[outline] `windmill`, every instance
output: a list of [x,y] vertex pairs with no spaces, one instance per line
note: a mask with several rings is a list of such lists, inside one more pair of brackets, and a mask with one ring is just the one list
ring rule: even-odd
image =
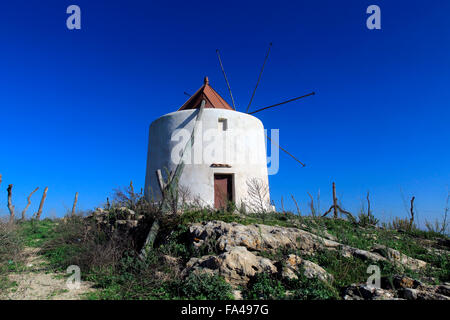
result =
[[[231,107],[210,85],[206,76],[203,85],[192,96],[185,92],[190,97],[177,111],[166,114],[153,121],[150,126],[149,133],[149,146],[145,187],[145,196],[148,201],[153,200],[153,191],[156,191],[162,216],[170,215],[174,204],[178,203],[178,191],[180,186],[187,185],[195,191],[204,202],[218,209],[223,208],[229,201],[237,203],[244,203],[248,194],[246,182],[250,178],[260,180],[263,184],[267,184],[267,193],[260,199],[269,205],[270,197],[268,190],[268,180],[265,143],[264,135],[273,144],[302,165],[306,166],[285,149],[275,143],[265,134],[263,124],[253,114],[298,100],[316,94],[313,92],[272,105],[251,111],[250,108],[262,75],[272,44],[270,44],[255,87],[245,113],[237,112],[235,102],[227,76],[218,49],[216,52],[232,103]],[[200,126],[200,133],[204,133],[205,127],[213,128],[215,131],[225,133],[230,125],[254,132],[257,138],[255,144],[240,137],[248,151],[253,154],[259,155],[255,163],[221,163],[216,160],[206,161],[199,163],[185,163],[183,156],[194,149],[194,143],[197,127]],[[159,229],[159,220],[155,219],[141,252],[141,256],[145,256],[152,246]],[[188,138],[181,143],[175,145],[173,137],[180,128],[188,132]],[[178,153],[172,151],[180,145],[179,160],[174,160],[173,155]],[[161,169],[165,170],[166,180],[163,176]],[[240,153],[235,150],[235,155]]]

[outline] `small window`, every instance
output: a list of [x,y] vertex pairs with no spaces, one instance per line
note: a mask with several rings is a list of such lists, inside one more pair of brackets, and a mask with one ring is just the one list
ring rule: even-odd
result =
[[228,127],[227,123],[227,119],[223,118],[219,118],[218,121],[218,129],[221,131],[226,131]]

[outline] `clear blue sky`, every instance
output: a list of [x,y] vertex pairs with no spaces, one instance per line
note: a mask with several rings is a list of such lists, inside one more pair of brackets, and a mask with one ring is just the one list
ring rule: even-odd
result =
[[[115,187],[126,186],[132,179],[137,187],[143,187],[145,175],[148,129],[151,122],[161,115],[176,110],[186,99],[183,91],[193,92],[200,86],[205,75],[209,76],[212,86],[229,100],[215,52],[219,48],[239,109],[243,110],[247,105],[269,42],[273,41],[273,48],[253,104],[255,109],[315,90],[317,96],[257,114],[267,128],[280,128],[280,143],[308,165],[303,169],[293,159],[280,152],[280,173],[270,177],[271,195],[277,204],[284,197],[286,207],[294,207],[289,196],[294,194],[305,212],[309,192],[316,194],[320,188],[322,210],[331,204],[331,182],[336,181],[339,196],[347,210],[358,211],[367,190],[371,190],[373,210],[378,217],[406,216],[402,197],[415,195],[419,217],[432,219],[442,214],[450,178],[450,34],[450,1],[267,1],[63,1],[3,1],[0,11],[0,118],[0,171],[3,175],[0,197],[0,212],[6,213],[6,185],[14,183],[14,201],[19,211],[24,207],[27,195],[37,186],[42,187],[34,197],[29,213],[35,213],[43,187],[49,187],[44,216],[61,215],[71,206],[75,192],[79,191],[79,209],[89,209],[101,204]],[[66,7],[72,4],[80,5],[82,14],[81,30],[67,30],[66,25]],[[381,30],[367,30],[365,9],[373,3],[381,7]]]

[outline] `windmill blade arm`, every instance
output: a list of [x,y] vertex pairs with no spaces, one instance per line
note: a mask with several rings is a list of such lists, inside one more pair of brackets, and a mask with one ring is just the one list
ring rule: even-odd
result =
[[272,43],[270,43],[269,46],[265,59],[260,72],[256,85],[253,92],[249,103],[246,110],[246,113],[248,113],[250,106],[252,102],[257,89],[260,81],[261,79],[262,74],[266,63],[270,52],[271,46],[272,48]]
[[226,75],[222,62],[219,51],[217,48],[216,52],[220,65],[221,69],[227,85],[230,96],[232,101],[233,109],[236,110],[236,108],[234,100],[232,93],[231,88]]
[[274,145],[287,154],[292,157],[295,161],[299,162],[302,166],[303,167],[307,166],[299,160],[293,155],[285,149],[283,148],[279,145],[278,145],[274,142],[266,135],[267,139]]
[[292,99],[276,104],[266,107],[262,108],[252,112],[247,113],[249,114],[253,114],[267,109],[271,108],[291,102],[304,98],[310,96],[315,95],[315,92],[311,92],[311,93],[298,97]]

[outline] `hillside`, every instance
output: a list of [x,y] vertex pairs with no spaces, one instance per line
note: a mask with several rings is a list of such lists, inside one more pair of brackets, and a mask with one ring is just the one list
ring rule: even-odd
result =
[[[33,293],[19,295],[25,284],[47,273],[49,279],[60,279],[59,283],[47,283],[56,288],[34,298],[39,299],[264,299],[297,299],[301,300],[320,299],[373,299],[450,300],[450,240],[448,236],[416,229],[404,230],[378,226],[362,221],[296,215],[291,213],[271,213],[251,214],[239,211],[232,207],[221,211],[206,209],[185,208],[164,219],[158,216],[158,209],[137,200],[129,202],[119,202],[106,208],[100,208],[83,217],[78,215],[57,219],[34,220],[19,222],[12,226],[2,222],[0,260],[0,289],[2,299],[33,299]],[[63,286],[67,277],[66,270],[71,264],[81,268],[82,288],[74,294]],[[153,244],[143,259],[141,248],[156,217],[160,220],[160,227]],[[380,273],[379,288],[367,286],[367,280],[379,267]],[[39,262],[39,268],[30,271],[30,251]]]

